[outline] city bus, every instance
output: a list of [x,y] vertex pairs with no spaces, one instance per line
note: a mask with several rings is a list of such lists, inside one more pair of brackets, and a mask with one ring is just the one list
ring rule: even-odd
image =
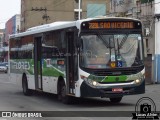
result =
[[132,18],[110,17],[97,18],[90,18],[74,21],[56,22],[31,28],[21,33],[10,35],[9,46],[9,64],[10,80],[23,87],[22,88],[24,95],[31,95],[35,91],[39,91],[47,93],[57,94],[59,100],[65,103],[71,103],[74,97],[84,98],[89,97],[94,97],[109,98],[111,102],[118,103],[121,101],[123,96],[128,95],[141,94],[145,93],[145,79],[144,54],[142,32],[142,26],[141,21]]

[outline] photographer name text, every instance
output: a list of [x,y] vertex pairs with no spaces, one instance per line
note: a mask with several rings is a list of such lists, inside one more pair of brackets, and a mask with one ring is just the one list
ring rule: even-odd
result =
[[153,117],[159,115],[155,113],[152,113],[142,114],[136,113],[136,116],[139,117],[147,116],[148,117]]

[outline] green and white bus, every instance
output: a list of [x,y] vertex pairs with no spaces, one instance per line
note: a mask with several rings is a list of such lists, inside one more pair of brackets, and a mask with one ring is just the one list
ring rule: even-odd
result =
[[124,95],[143,94],[145,91],[145,70],[143,60],[144,57],[143,52],[142,25],[140,21],[136,19],[128,18],[105,17],[101,18],[89,18],[87,19],[69,22],[56,22],[31,28],[24,32],[12,35],[10,37],[9,45],[10,79],[15,82],[23,88],[23,93],[26,95],[30,95],[33,90],[49,93],[57,94],[59,99],[64,103],[69,103],[72,97],[103,97],[110,98],[110,102],[120,102]]

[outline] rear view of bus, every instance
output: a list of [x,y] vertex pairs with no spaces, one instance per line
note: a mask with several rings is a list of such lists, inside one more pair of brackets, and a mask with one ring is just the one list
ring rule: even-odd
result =
[[105,97],[110,98],[111,102],[120,102],[124,95],[141,94],[145,92],[145,75],[144,77],[145,72],[143,60],[143,47],[142,30],[142,26],[140,21],[134,19],[112,18],[108,18],[104,19],[94,19],[90,20],[82,21],[80,26],[79,53],[80,53],[79,58],[79,79],[80,77],[79,83],[81,83],[80,92],[81,90],[81,97]]

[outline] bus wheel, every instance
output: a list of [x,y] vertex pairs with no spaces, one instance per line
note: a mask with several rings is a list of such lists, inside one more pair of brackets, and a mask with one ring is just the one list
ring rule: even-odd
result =
[[60,88],[61,86],[59,93],[59,98],[61,99],[58,99],[62,101],[62,103],[66,104],[70,104],[71,102],[71,97],[66,95],[66,88],[65,84],[61,84]]
[[119,103],[122,99],[122,97],[117,97],[119,98],[110,98],[110,101],[113,103]]
[[28,85],[26,76],[23,76],[22,81],[23,94],[27,96],[31,95],[31,91],[32,90],[28,89]]

